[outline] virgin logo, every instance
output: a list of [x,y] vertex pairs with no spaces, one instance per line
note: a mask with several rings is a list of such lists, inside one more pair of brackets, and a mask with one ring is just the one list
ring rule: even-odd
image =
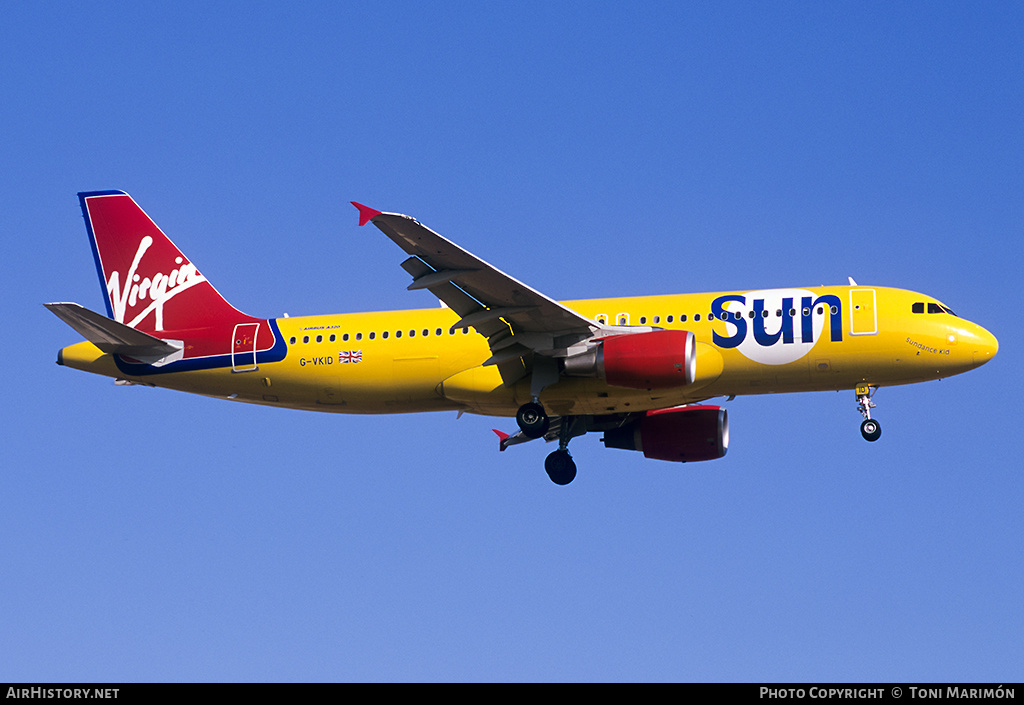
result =
[[[138,272],[142,258],[153,243],[153,237],[145,236],[141,240],[137,251],[122,284],[120,272],[114,270],[107,281],[107,289],[112,305],[114,319],[133,328],[143,321],[150,313],[155,313],[154,331],[163,329],[163,310],[164,304],[178,294],[206,280],[191,263],[182,264],[184,260],[180,255],[175,258],[175,264],[181,265],[167,274],[158,272],[150,276],[142,277]],[[132,319],[126,322],[125,318],[130,312]]]

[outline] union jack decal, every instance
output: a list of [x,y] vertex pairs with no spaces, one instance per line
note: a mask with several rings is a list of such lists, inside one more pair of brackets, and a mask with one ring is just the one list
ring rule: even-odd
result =
[[345,364],[346,363],[358,363],[362,362],[362,350],[354,350],[350,351],[339,351],[339,363]]

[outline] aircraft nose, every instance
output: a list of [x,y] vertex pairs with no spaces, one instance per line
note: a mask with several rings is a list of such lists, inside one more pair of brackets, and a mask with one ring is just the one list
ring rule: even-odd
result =
[[979,366],[986,363],[994,357],[998,350],[998,341],[993,334],[980,326],[976,326],[973,337],[973,358],[975,366]]

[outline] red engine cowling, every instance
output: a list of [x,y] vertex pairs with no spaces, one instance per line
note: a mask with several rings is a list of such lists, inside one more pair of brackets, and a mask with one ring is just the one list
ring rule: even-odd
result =
[[607,447],[640,451],[648,458],[680,462],[692,462],[716,459],[724,456],[727,452],[729,437],[727,410],[717,406],[694,405],[646,412],[645,416],[623,427],[606,431],[603,440]]
[[691,332],[678,330],[659,330],[611,336],[602,340],[600,345],[581,355],[565,359],[564,372],[571,376],[589,376],[603,379],[611,386],[638,389],[660,389],[678,387],[692,383],[695,377],[696,367],[695,337]]

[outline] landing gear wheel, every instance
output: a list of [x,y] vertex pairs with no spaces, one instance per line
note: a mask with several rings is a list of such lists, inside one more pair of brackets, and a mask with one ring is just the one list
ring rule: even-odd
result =
[[576,475],[577,471],[576,465],[567,450],[557,450],[548,455],[545,461],[545,469],[551,480],[558,485],[566,485],[573,481]]
[[881,427],[878,421],[871,419],[865,419],[861,425],[861,433],[865,440],[873,442],[879,439],[881,434]]
[[861,433],[865,440],[872,442],[877,441],[881,435],[881,426],[879,422],[871,418],[871,409],[876,407],[876,404],[870,400],[877,388],[867,383],[860,383],[855,389],[858,405],[858,410],[864,419],[861,425]]
[[519,408],[516,415],[516,421],[524,435],[530,438],[541,438],[547,431],[549,426],[550,420],[541,404],[534,402],[528,402]]

